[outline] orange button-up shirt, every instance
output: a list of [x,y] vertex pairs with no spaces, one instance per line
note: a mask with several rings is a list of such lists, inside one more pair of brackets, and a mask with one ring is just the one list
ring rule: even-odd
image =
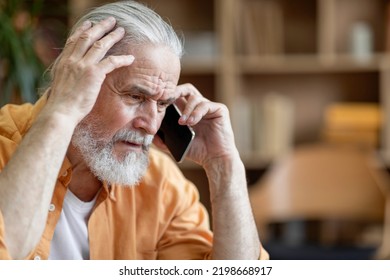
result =
[[[91,259],[202,259],[209,258],[212,247],[212,234],[209,228],[209,220],[207,212],[200,202],[198,192],[195,186],[184,177],[176,165],[169,157],[154,149],[150,149],[150,165],[141,183],[132,189],[116,185],[109,186],[105,183],[101,183],[103,188],[98,197],[88,222],[88,230]],[[37,115],[46,102],[44,96],[34,105],[27,104],[21,105],[7,105],[0,110],[0,169],[4,168],[25,134],[31,126]],[[72,176],[72,165],[66,157],[59,173],[51,203],[48,209],[48,216],[45,230],[39,243],[27,257],[29,259],[48,259],[50,247],[56,225],[60,216],[63,202],[67,188]],[[0,211],[0,259],[11,259],[5,243],[5,229],[4,221]]]

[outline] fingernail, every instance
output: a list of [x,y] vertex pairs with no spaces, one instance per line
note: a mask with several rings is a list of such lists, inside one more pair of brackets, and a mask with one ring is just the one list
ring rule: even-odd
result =
[[115,18],[111,16],[107,18],[108,21],[113,22],[115,21]]
[[186,121],[188,117],[186,115],[182,115],[180,119],[183,121]]

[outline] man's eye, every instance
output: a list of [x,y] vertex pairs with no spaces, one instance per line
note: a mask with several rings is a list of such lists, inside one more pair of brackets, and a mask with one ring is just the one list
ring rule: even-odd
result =
[[143,95],[137,94],[124,94],[123,93],[122,98],[126,103],[130,103],[131,104],[143,102],[145,98],[144,97]]
[[157,103],[159,108],[162,109],[166,109],[170,104],[170,102],[162,101],[160,101]]
[[143,99],[144,99],[142,95],[136,94],[130,94],[127,96],[135,101],[143,101]]

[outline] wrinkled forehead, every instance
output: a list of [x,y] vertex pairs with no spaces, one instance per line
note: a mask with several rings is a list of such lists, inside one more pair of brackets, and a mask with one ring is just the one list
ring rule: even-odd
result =
[[144,87],[142,86],[151,87],[162,87],[168,90],[175,90],[179,79],[180,72],[180,68],[174,67],[159,67],[147,59],[144,59],[137,61],[130,67],[129,71],[130,77],[132,77],[134,82],[139,83],[139,86]]
[[173,95],[175,91],[180,75],[180,59],[172,52],[169,49],[161,47],[145,47],[141,49],[134,49],[132,53],[135,58],[134,63],[125,69],[127,78],[121,80],[125,82],[124,86],[128,86],[125,81],[133,86],[135,86],[151,94],[158,94],[162,90],[164,91],[164,95]]

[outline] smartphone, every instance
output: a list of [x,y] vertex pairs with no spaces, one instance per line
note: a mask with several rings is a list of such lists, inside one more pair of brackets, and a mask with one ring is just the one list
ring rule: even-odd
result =
[[177,162],[182,162],[195,136],[195,133],[192,128],[186,125],[181,125],[177,122],[181,116],[181,113],[174,103],[167,107],[165,115],[160,128],[157,134],[165,144],[169,150],[173,157]]

